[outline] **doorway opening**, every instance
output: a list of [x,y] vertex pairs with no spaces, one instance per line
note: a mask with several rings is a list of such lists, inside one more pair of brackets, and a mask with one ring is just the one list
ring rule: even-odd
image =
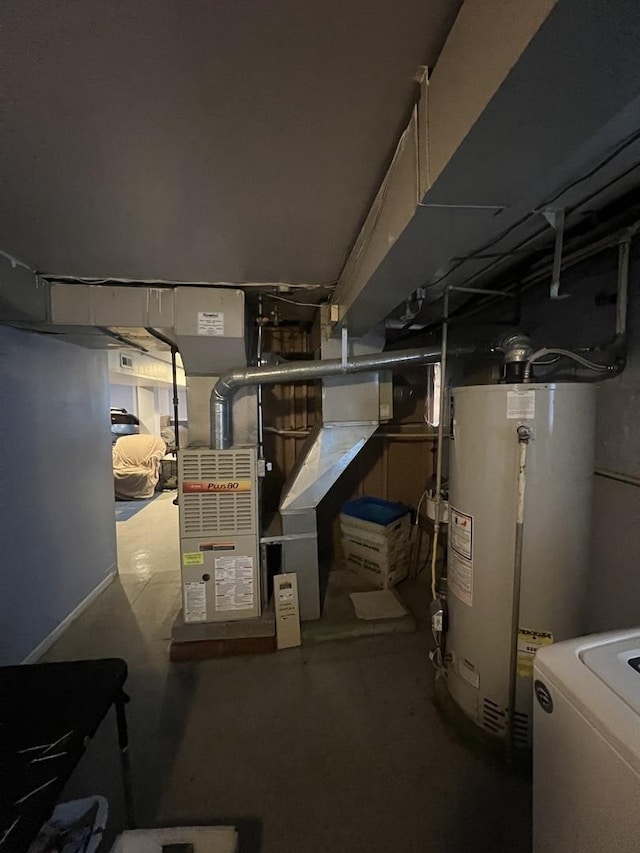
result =
[[118,571],[121,582],[130,595],[139,595],[149,582],[179,584],[180,573],[178,539],[177,476],[177,448],[188,443],[185,375],[179,355],[176,359],[175,377],[172,367],[171,353],[167,350],[145,353],[128,351],[109,353],[109,386],[114,492],[114,507],[118,560]]

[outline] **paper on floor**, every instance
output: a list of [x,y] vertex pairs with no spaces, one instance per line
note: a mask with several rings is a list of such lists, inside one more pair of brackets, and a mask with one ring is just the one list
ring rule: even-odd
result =
[[393,590],[379,590],[368,592],[357,592],[349,594],[353,604],[357,618],[366,620],[400,618],[407,615],[407,611],[397,598]]

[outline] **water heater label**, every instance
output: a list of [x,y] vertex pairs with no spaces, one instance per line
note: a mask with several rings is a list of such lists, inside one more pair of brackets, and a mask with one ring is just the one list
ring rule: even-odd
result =
[[197,334],[208,336],[224,336],[224,312],[206,311],[199,311],[197,321]]
[[553,644],[553,635],[551,632],[520,628],[518,632],[518,646],[517,661],[518,675],[524,677],[533,677],[534,656],[539,648],[548,645]]
[[468,606],[472,606],[473,600],[473,562],[460,556],[455,551],[450,550],[448,565],[448,587],[453,594]]
[[509,391],[507,394],[507,419],[535,419],[535,391],[531,390],[526,391]]
[[473,517],[451,507],[450,514],[450,546],[459,555],[467,560],[471,560],[473,555]]

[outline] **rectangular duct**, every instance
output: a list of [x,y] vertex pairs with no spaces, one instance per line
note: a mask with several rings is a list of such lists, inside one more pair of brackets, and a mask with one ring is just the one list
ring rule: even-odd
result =
[[[382,406],[384,419],[391,418],[390,396],[387,387],[391,380],[384,375],[382,401],[380,376],[378,372],[365,373],[324,378],[322,392],[322,423],[316,427],[309,436],[284,489],[280,504],[283,532],[283,571],[297,573],[300,614],[302,620],[318,619],[321,613],[316,510],[320,502],[364,446],[379,426]],[[367,338],[350,342],[350,356],[378,353],[385,342],[381,334],[373,334]],[[324,358],[336,357],[340,350],[340,342],[336,340],[323,341],[322,354]]]
[[[175,290],[175,327],[171,336],[179,347],[187,378],[187,405],[189,416],[189,438],[191,446],[208,447],[210,443],[210,424],[209,401],[212,389],[220,376],[232,369],[247,365],[245,298],[243,290],[230,288],[180,287]],[[236,431],[236,444],[241,445],[255,445],[257,441],[257,406],[255,389],[246,388],[237,394],[232,406],[232,415]]]
[[175,290],[175,340],[181,354],[186,374],[190,376],[219,376],[231,369],[247,364],[244,292],[240,289],[199,287],[180,287]]

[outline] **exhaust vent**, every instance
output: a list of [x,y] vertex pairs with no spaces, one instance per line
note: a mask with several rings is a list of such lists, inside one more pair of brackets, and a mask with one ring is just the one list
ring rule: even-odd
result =
[[[497,736],[506,736],[508,732],[508,711],[488,698],[484,698],[483,705],[482,727],[491,734]],[[531,725],[530,716],[526,713],[516,711],[514,715],[513,730],[513,740],[519,746],[528,746],[531,742]]]
[[483,714],[482,725],[487,731],[494,735],[502,735],[506,733],[507,729],[507,715],[505,709],[498,704],[487,698],[484,698],[483,705]]
[[223,534],[257,533],[257,498],[255,452],[251,450],[241,450],[221,452],[206,450],[186,450],[181,453],[179,460],[182,489],[179,499],[181,508],[180,523],[182,536],[217,536]]
[[204,480],[222,480],[226,479],[233,480],[250,479],[253,475],[253,453],[249,451],[238,450],[231,453],[220,453],[213,451],[193,451],[185,450],[182,456],[183,475],[185,480],[199,481]]
[[190,536],[247,533],[253,532],[255,528],[254,522],[253,501],[251,493],[237,494],[223,494],[184,495],[181,525],[183,535]]
[[527,746],[531,744],[531,727],[529,714],[516,711],[514,716],[513,733],[513,738],[516,744],[520,746]]

